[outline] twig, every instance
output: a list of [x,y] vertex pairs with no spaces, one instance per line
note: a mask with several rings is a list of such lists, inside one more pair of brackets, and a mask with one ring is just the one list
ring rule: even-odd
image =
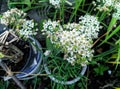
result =
[[103,37],[107,34],[107,32],[105,33],[97,39],[94,43],[92,47]]
[[0,60],[0,65],[3,69],[5,72],[6,70],[6,72],[15,82],[21,89],[26,89],[24,85],[18,80],[16,76],[14,76],[12,72],[7,66],[4,62],[3,63],[1,58]]
[[113,87],[116,82],[116,80],[112,81],[112,83],[109,83],[99,88],[101,89],[105,89],[109,87]]
[[104,89],[109,87],[113,87],[113,84],[106,84],[108,85],[104,85],[103,87],[100,87],[100,89]]
[[[48,76],[48,74],[28,74],[30,76]],[[19,74],[17,73],[22,74],[26,74],[28,73],[22,72],[14,72],[12,71],[13,74]]]
[[[1,34],[0,35],[0,43],[3,44],[7,44],[8,46],[8,44],[13,42],[19,40],[18,36],[12,31],[11,30],[7,30]],[[9,41],[7,43],[8,36],[10,35],[14,37]]]

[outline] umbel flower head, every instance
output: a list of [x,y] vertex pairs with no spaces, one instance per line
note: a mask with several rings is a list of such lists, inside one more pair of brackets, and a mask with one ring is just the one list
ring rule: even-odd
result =
[[43,23],[43,31],[42,29],[43,34],[44,34],[48,35],[46,36],[49,37],[52,43],[56,43],[58,40],[57,36],[58,38],[57,34],[58,36],[59,32],[63,31],[63,30],[62,26],[61,26],[59,21],[53,21],[49,20],[44,22]]
[[113,8],[114,2],[116,0],[96,0],[96,3],[95,0],[93,4],[95,5],[98,4],[96,9],[100,10],[101,11],[109,11],[112,6]]
[[59,8],[60,6],[60,1],[62,0],[49,0],[49,3],[53,5],[54,6],[56,7],[54,8]]
[[80,35],[78,31],[74,30],[70,31],[64,31],[59,34],[59,42],[58,42],[61,49],[65,54],[64,59],[71,63],[72,64],[78,63],[82,65],[84,65],[88,63],[89,60],[90,62],[93,56],[93,50],[91,49],[92,45],[92,40],[91,43],[89,39],[89,41],[87,40],[85,35],[83,34],[84,35]]
[[[93,56],[94,50],[90,49],[92,48],[93,41],[91,40],[94,39],[98,37],[98,32],[100,28],[100,23],[98,22],[96,17],[88,15],[84,15],[86,16],[81,16],[80,19],[79,23],[70,23],[62,25],[56,21],[53,21],[49,20],[44,22],[43,25],[43,29],[44,35],[45,33],[50,40],[53,45],[61,50],[64,54],[64,59],[66,60],[73,65],[76,63],[78,63],[82,65],[82,66],[86,65],[89,61],[91,61]],[[49,27],[50,25],[50,29]]]
[[13,31],[17,32],[20,36],[21,37],[27,38],[32,35],[36,35],[37,33],[35,32],[39,29],[35,28],[36,26],[36,25],[33,20],[29,20],[25,19],[26,13],[25,13],[22,11],[16,8],[15,8],[8,10],[8,11],[3,13],[1,18],[0,19],[1,24],[3,24],[7,26],[11,29],[13,29]]
[[113,14],[113,17],[120,20],[120,0],[119,2],[115,2],[114,7],[115,10]]
[[[120,0],[96,0],[96,3],[94,0],[93,3],[95,5],[97,5],[97,8],[95,8],[101,11],[104,11],[102,10],[107,11],[113,11],[112,16],[117,19],[120,20]],[[100,4],[97,4],[98,3]]]
[[8,25],[12,25],[19,19],[21,19],[25,17],[26,15],[27,14],[22,11],[17,9],[18,8],[14,8],[10,10],[8,10],[8,11],[3,13],[2,18],[0,20],[1,20],[1,24],[4,24],[8,26]]
[[87,38],[89,38],[94,39],[98,37],[98,33],[100,28],[100,23],[97,19],[96,17],[88,15],[84,15],[86,16],[82,16],[78,19],[80,20],[79,23],[80,25],[81,23],[81,28],[78,30],[82,33],[80,34],[85,34]]

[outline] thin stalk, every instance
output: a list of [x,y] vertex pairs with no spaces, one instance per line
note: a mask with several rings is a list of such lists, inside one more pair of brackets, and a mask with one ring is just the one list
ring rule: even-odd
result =
[[34,88],[32,89],[36,89],[37,84],[37,80],[38,80],[36,76],[35,81]]
[[107,30],[108,34],[107,32],[106,38],[107,38],[110,32],[116,23],[117,19],[113,17],[111,20]]
[[100,22],[106,17],[107,13],[105,10],[101,15],[99,19]]
[[78,3],[78,0],[74,0],[76,1],[75,4],[75,10],[73,11],[71,16],[70,17],[69,22],[71,22],[73,18],[76,14],[79,8],[79,7],[81,4],[83,0],[80,0]]
[[26,89],[24,85],[18,80],[16,76],[14,76],[12,72],[7,66],[4,62],[3,63],[1,58],[0,60],[0,65],[3,69],[5,72],[6,70],[6,72],[14,81],[21,89]]
[[91,3],[88,7],[87,12],[88,14],[90,12],[92,5]]
[[60,20],[63,20],[62,23],[64,24],[64,16],[65,4],[64,6],[65,2],[64,0],[62,2],[62,4],[60,10]]
[[55,11],[53,20],[56,20],[56,16],[58,12],[57,8]]
[[114,35],[119,31],[120,31],[120,24],[118,27],[113,30],[111,34],[108,35],[105,39],[106,40],[103,40],[101,44],[99,45],[101,45],[106,42]]
[[116,64],[116,69],[117,69],[120,59],[120,38],[116,43],[118,45],[118,49],[117,53],[118,51],[117,56],[116,62],[117,66]]
[[98,17],[100,13],[99,9],[96,14],[96,17]]
[[92,7],[88,13],[91,14],[92,14],[92,13],[94,9],[94,7]]
[[[117,21],[117,19],[113,17],[112,18],[108,27],[107,30],[105,38],[105,40],[103,40],[101,44],[99,46],[106,42],[108,40],[120,30],[120,25],[117,27],[111,32],[112,28],[113,28]],[[111,34],[108,33],[112,32],[111,33]]]

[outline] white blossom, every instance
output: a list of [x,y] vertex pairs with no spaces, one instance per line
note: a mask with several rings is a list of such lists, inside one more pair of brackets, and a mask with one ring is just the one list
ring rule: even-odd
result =
[[42,32],[46,34],[48,37],[52,37],[51,40],[53,39],[52,35],[54,34],[58,35],[57,34],[58,31],[62,31],[63,29],[59,22],[60,21],[55,21],[47,20],[49,21],[45,21],[43,24],[43,28]]
[[73,23],[63,24],[63,26],[57,21],[53,21],[49,20],[44,22],[43,25],[43,29],[42,31],[46,34],[49,39],[50,37],[50,40],[53,45],[54,46],[60,49],[60,51],[64,53],[64,59],[66,60],[73,65],[76,63],[78,63],[82,65],[82,66],[86,65],[89,61],[91,61],[93,56],[94,50],[90,49],[92,48],[93,41],[91,40],[94,39],[98,37],[98,33],[100,28],[100,24],[97,19],[96,17],[89,15],[84,15],[86,16],[81,16],[80,19],[79,23]]
[[81,34],[84,34],[88,37],[86,38],[90,38],[94,39],[98,37],[98,33],[100,28],[100,23],[95,16],[87,15],[83,16],[82,16],[78,19],[80,19],[79,24],[81,24],[82,25],[80,29],[78,30],[81,31]]
[[45,56],[47,56],[52,52],[50,50],[46,50],[44,53]]
[[114,5],[114,8],[115,10],[113,14],[113,17],[120,20],[120,2],[116,2]]
[[64,28],[68,30],[71,30],[76,29],[76,31],[79,27],[80,29],[80,24],[73,22],[75,23],[69,23],[64,25]]
[[19,10],[16,8],[9,10],[8,11],[3,13],[2,18],[0,20],[1,20],[1,24],[5,24],[7,26],[11,24],[14,25],[14,24],[17,20],[25,17],[26,13],[22,12],[24,11]]
[[24,11],[19,10],[16,8],[9,10],[6,12],[4,12],[2,17],[1,18],[1,23],[7,25],[5,26],[9,26],[9,29],[13,29],[13,31],[15,31],[17,35],[19,35],[21,37],[27,38],[32,35],[36,35],[38,30],[36,27],[36,25],[33,20],[29,20],[25,19],[26,13],[22,12]]
[[[61,49],[67,56],[65,59],[72,64],[76,63],[78,60],[82,60],[79,62],[81,64],[85,62],[86,61],[86,59],[91,60],[91,59],[93,56],[93,50],[91,50],[92,44],[91,42],[87,40],[84,34],[82,35],[79,34],[79,31],[75,31],[74,30],[70,31],[64,31],[59,34],[59,40],[61,48]],[[83,60],[84,58],[85,60]],[[87,63],[89,61],[86,62]]]
[[56,7],[54,8],[59,8],[60,6],[60,0],[49,0],[49,3],[53,5],[54,6]]
[[115,0],[96,0],[96,3],[94,1],[94,4],[99,3],[98,4],[96,9],[100,10],[101,11],[110,11],[110,8],[113,7]]
[[32,35],[36,35],[38,30],[39,29],[34,29],[35,25],[36,24],[32,21],[34,20],[26,20],[23,22],[23,26],[22,24],[21,27],[23,29],[19,29],[19,31],[20,35],[26,37],[27,38]]

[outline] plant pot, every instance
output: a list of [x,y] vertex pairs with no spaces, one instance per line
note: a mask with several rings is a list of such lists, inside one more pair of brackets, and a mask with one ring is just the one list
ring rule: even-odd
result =
[[62,81],[58,79],[55,77],[54,78],[54,74],[53,76],[49,69],[46,63],[44,63],[44,68],[47,75],[48,73],[48,77],[53,81],[60,84],[67,85],[73,84],[77,82],[81,79],[81,76],[83,76],[85,73],[87,69],[87,65],[82,67],[81,72],[78,74],[81,75],[77,77],[73,79],[66,81]]
[[29,79],[35,77],[30,75],[38,73],[40,73],[40,69],[42,58],[42,53],[41,46],[37,40],[31,37],[29,37],[30,42],[31,40],[30,45],[30,52],[28,53],[30,53],[26,63],[22,69],[20,70],[21,74],[16,74],[16,77],[20,79],[21,80]]
[[[8,63],[8,60],[5,60],[5,61],[8,65],[9,66],[13,67],[11,69],[11,70],[17,72],[17,74],[15,75],[18,79],[23,80],[30,79],[36,76],[32,76],[32,75],[40,73],[40,69],[42,68],[40,68],[42,60],[42,52],[41,48],[42,49],[40,44],[39,43],[35,38],[31,37],[29,37],[27,43],[26,41],[24,45],[21,45],[24,43],[15,42],[14,46],[15,44],[18,46],[18,43],[20,47],[17,48],[21,48],[25,56],[20,62],[15,64],[16,63]],[[27,45],[29,46],[28,49],[24,49],[24,46]],[[10,79],[10,77],[4,77],[5,81],[6,80]],[[3,74],[0,76],[4,76],[4,71]],[[4,32],[3,30],[1,33]],[[14,67],[19,67],[17,68]],[[12,50],[14,50],[13,48]]]

